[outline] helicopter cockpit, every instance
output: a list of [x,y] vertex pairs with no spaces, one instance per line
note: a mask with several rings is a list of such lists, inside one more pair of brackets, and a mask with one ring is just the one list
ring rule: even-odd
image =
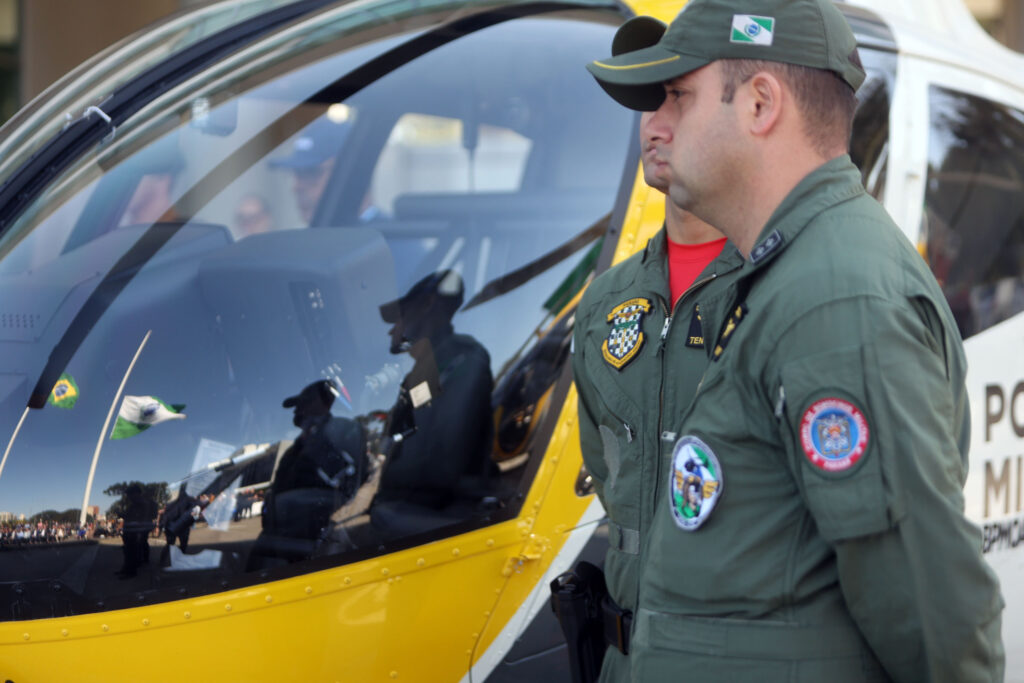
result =
[[[573,302],[592,272],[624,172],[634,167],[632,116],[605,98],[579,64],[607,44],[619,19],[613,12],[576,8],[553,13],[537,5],[446,23],[451,7],[406,15],[397,1],[359,18],[340,11],[336,22],[319,18],[316,32],[293,26],[226,59],[167,92],[68,168],[0,238],[0,418],[6,435],[0,485],[5,504],[31,515],[0,522],[0,596],[14,620],[86,613],[209,593],[352,562],[515,517],[544,450],[548,401],[567,364]],[[40,526],[61,528],[62,543],[20,533]]]

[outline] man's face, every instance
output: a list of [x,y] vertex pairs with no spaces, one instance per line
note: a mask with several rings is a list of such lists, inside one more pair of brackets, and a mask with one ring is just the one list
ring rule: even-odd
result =
[[148,224],[158,221],[172,205],[171,192],[174,176],[168,173],[151,173],[142,176],[139,182],[126,210],[126,216],[127,224]]
[[403,353],[409,350],[410,346],[410,342],[405,335],[405,326],[401,318],[392,325],[388,332],[390,337],[390,354],[397,355]]
[[235,210],[234,221],[234,227],[239,238],[272,230],[272,218],[265,204],[258,197],[248,196],[241,200]]
[[670,152],[674,129],[677,123],[678,115],[677,103],[667,97],[660,108],[652,112],[642,112],[639,131],[642,156],[642,164],[645,181],[649,186],[664,193],[669,191],[671,172],[666,155]]
[[669,141],[655,143],[656,156],[667,159],[670,179],[669,195],[674,204],[708,221],[708,207],[716,207],[722,196],[728,194],[736,179],[738,156],[743,144],[737,122],[735,104],[721,102],[722,91],[719,64],[715,62],[665,84],[666,101],[661,108],[673,107],[672,134]]
[[293,191],[300,217],[308,224],[313,217],[334,166],[334,158],[330,158],[316,166],[305,168],[294,169],[293,176]]

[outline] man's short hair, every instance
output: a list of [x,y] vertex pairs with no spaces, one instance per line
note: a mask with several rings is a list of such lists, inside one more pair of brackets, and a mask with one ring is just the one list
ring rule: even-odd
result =
[[[826,155],[837,146],[848,147],[857,100],[853,89],[833,71],[774,61],[745,59],[721,59],[722,102],[731,103],[739,85],[748,81],[758,72],[767,71],[783,82],[792,94],[803,116],[805,134],[818,152]],[[849,60],[860,67],[860,58],[855,50]]]

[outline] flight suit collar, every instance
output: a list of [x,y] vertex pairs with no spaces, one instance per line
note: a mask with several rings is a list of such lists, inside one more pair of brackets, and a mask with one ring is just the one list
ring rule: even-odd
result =
[[750,271],[761,268],[771,261],[788,246],[817,215],[829,208],[864,194],[860,171],[845,154],[823,164],[806,176],[784,199],[772,214],[751,251],[746,269]]
[[[651,290],[660,293],[667,301],[669,297],[669,284],[667,232],[664,225],[648,242],[643,253],[641,274],[642,284]],[[721,276],[742,266],[744,260],[738,249],[729,241],[719,256],[712,260],[702,277],[712,275]]]
[[670,298],[667,250],[667,233],[664,225],[647,243],[641,261],[642,265],[638,273],[637,283],[643,288],[657,294],[665,302]]
[[735,329],[740,317],[746,316],[746,297],[759,273],[790,245],[817,215],[834,206],[862,195],[864,191],[859,171],[846,154],[823,164],[806,176],[784,199],[772,214],[751,251],[750,258],[744,261],[738,277],[726,288],[700,300],[700,305],[706,329],[718,330],[717,343],[706,345],[710,358],[716,359],[724,350],[728,330]]

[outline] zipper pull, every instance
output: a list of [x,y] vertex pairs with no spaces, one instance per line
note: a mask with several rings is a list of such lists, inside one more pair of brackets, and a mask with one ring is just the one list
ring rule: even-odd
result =
[[667,337],[672,321],[672,316],[670,315],[666,317],[661,333],[658,350],[658,354],[661,354],[666,342]]
[[634,432],[632,427],[626,423],[622,423],[626,431],[627,438],[627,442],[631,443],[634,438]]

